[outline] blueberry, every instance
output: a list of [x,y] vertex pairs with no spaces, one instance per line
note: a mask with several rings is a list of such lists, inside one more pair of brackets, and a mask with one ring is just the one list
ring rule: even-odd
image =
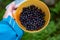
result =
[[22,13],[21,12],[20,18],[22,25],[24,25],[25,26],[27,30],[31,31],[36,30],[40,30],[38,29],[42,28],[45,23],[44,17],[45,19],[45,14],[41,9],[37,9],[39,8],[34,5],[31,5],[27,7],[24,7]]

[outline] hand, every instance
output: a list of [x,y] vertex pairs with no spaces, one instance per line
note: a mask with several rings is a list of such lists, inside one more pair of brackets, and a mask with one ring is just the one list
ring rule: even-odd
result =
[[15,2],[11,2],[13,3],[10,3],[6,10],[5,14],[4,14],[3,18],[7,18],[9,16],[13,17],[12,16],[12,15],[15,11],[16,7],[15,9]]

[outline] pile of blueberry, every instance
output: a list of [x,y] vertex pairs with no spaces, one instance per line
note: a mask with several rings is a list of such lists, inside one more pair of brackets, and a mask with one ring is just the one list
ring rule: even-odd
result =
[[42,12],[43,11],[34,5],[31,5],[27,7],[24,7],[21,13],[20,18],[21,23],[26,29],[27,30],[32,31],[41,29],[45,23],[44,17],[45,19],[45,14],[46,13]]

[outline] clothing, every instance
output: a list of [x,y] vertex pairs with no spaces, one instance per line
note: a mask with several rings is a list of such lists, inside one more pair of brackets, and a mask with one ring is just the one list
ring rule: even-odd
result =
[[18,25],[15,21],[14,19],[9,16],[7,17],[9,18],[5,18],[1,21],[0,22],[0,40],[21,40],[22,34],[23,36],[23,31]]

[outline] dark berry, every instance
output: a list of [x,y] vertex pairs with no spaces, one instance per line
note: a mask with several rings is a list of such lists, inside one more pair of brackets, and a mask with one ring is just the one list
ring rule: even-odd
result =
[[45,19],[44,21],[45,17],[45,13],[40,9],[34,5],[31,5],[27,7],[24,7],[22,12],[21,13],[20,17],[21,23],[26,29],[27,30],[32,31],[41,29],[45,23]]

